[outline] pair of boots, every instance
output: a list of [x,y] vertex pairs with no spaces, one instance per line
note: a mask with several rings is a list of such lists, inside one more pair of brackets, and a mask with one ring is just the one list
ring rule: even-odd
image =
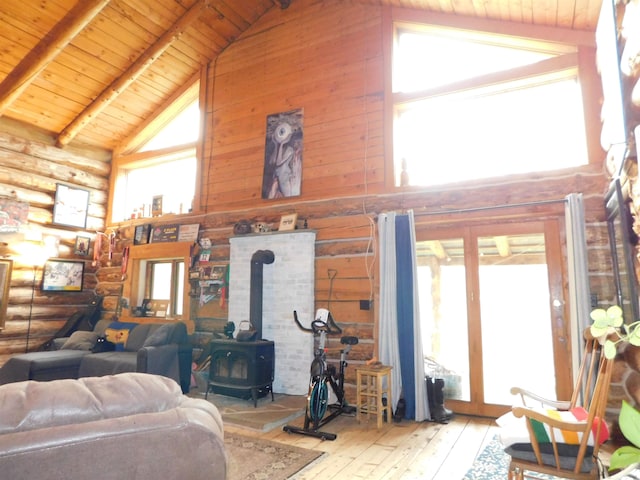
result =
[[439,423],[447,423],[453,417],[453,412],[444,406],[444,379],[438,378],[434,379],[427,376],[426,378],[427,390],[431,419],[432,421]]

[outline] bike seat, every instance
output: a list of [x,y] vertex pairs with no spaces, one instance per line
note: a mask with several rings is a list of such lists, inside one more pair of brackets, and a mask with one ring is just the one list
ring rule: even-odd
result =
[[342,337],[341,338],[341,344],[350,345],[354,345],[358,344],[359,341],[357,337],[353,336],[344,336]]

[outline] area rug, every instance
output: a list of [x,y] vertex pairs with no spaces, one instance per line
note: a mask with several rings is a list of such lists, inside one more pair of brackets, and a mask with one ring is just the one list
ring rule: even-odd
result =
[[263,432],[267,432],[282,426],[303,415],[305,407],[305,397],[280,394],[276,394],[273,402],[270,395],[260,398],[255,407],[252,400],[241,399],[217,394],[209,394],[208,400],[216,406],[221,413],[224,423],[247,429]]
[[225,437],[225,446],[228,458],[227,480],[283,480],[293,478],[307,467],[320,459],[326,453],[269,441],[226,432]]
[[[508,469],[510,461],[510,456],[505,453],[497,437],[494,437],[477,458],[470,470],[466,474],[463,480],[503,480],[508,478]],[[557,477],[533,472],[527,472],[527,475],[533,478],[544,480],[561,480]]]

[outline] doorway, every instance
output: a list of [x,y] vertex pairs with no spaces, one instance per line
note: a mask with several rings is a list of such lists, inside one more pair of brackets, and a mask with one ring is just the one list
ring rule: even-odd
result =
[[484,226],[417,231],[417,261],[419,298],[426,374],[445,378],[446,406],[457,412],[476,415],[497,416],[508,410],[515,400],[510,393],[510,388],[516,385],[536,392],[548,398],[566,398],[571,385],[570,343],[565,319],[562,286],[563,259],[560,248],[559,231],[556,220]]

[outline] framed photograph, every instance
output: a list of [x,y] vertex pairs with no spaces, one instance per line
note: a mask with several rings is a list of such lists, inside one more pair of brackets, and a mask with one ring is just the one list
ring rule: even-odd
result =
[[53,259],[46,261],[44,267],[42,291],[63,291],[67,292],[78,291],[82,291],[83,285],[84,261],[61,260]]
[[88,256],[90,247],[91,238],[87,236],[78,235],[76,238],[74,250],[74,254],[81,256]]
[[148,243],[150,234],[151,226],[150,224],[144,224],[135,226],[134,241],[134,245],[140,245]]
[[62,184],[57,184],[54,203],[53,218],[53,224],[82,228],[86,228],[87,213],[88,209],[90,192],[84,189],[72,187]]
[[283,215],[281,218],[279,227],[278,231],[290,231],[295,230],[296,226],[297,218],[297,213],[292,213],[294,214]]

